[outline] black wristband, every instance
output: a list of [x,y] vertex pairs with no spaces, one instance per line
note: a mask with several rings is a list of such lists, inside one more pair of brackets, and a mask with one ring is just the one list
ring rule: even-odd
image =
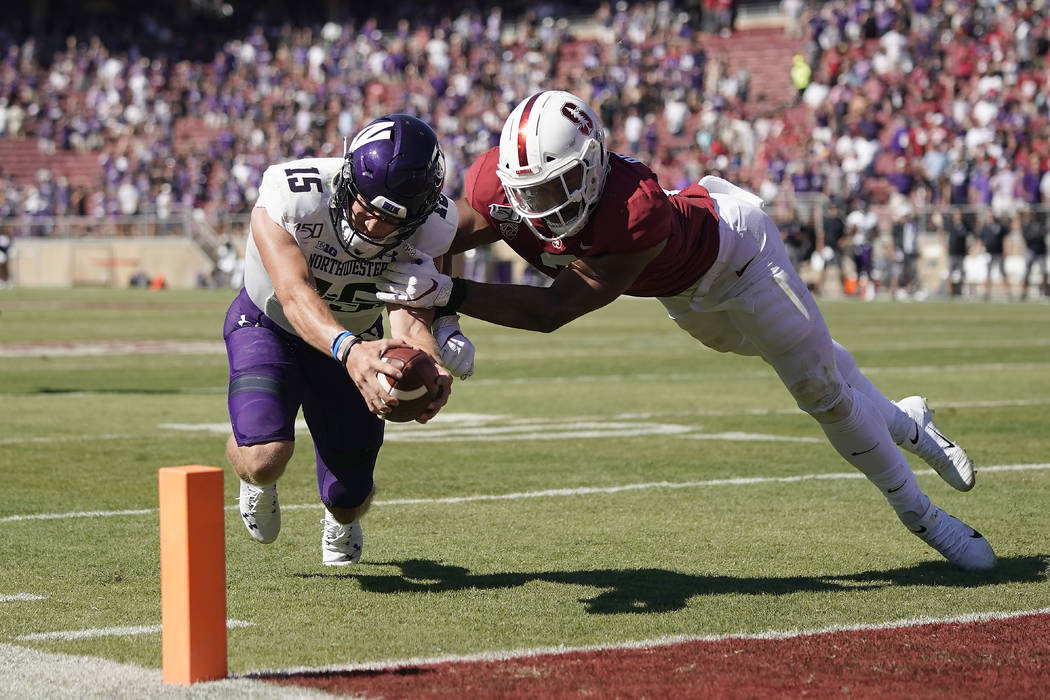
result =
[[446,305],[439,307],[435,307],[434,319],[446,316],[456,314],[463,303],[467,295],[466,280],[461,278],[453,277],[451,290],[449,300]]
[[341,347],[339,350],[339,355],[338,359],[341,365],[345,365],[351,349],[357,343],[362,342],[362,338],[357,335],[351,335],[348,339],[343,342]]

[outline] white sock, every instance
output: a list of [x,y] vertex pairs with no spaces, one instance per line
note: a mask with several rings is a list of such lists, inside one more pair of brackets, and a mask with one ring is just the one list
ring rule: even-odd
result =
[[905,457],[893,443],[883,419],[873,402],[856,389],[846,387],[853,407],[848,418],[832,423],[820,423],[828,440],[844,459],[857,468],[879,489],[901,519],[913,520],[924,514],[929,504],[929,498],[921,491]]
[[883,395],[859,370],[853,357],[845,347],[838,343],[833,341],[835,349],[835,361],[840,373],[846,382],[855,389],[866,396],[875,406],[884,419],[890,434],[895,444],[901,445],[905,439],[913,434],[914,421],[894,403]]

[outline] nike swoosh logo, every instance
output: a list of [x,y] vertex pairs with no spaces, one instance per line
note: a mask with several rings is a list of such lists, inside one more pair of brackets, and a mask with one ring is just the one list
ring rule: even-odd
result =
[[756,257],[752,257],[748,262],[743,265],[740,269],[736,271],[736,275],[740,278],[747,268]]
[[413,302],[418,300],[426,296],[434,291],[438,288],[438,284],[436,280],[432,280],[431,286],[428,290],[417,296],[413,298],[409,298],[407,301]]
[[919,427],[917,423],[915,425],[915,433],[914,437],[910,439],[911,444],[916,445],[919,440]]
[[851,452],[851,456],[859,456],[871,452],[878,447],[880,443],[876,443],[873,447],[863,451],[857,452]]
[[920,528],[916,530],[910,530],[915,534],[922,534],[926,532],[927,530],[928,529],[924,526],[920,526]]
[[887,490],[887,493],[894,493],[902,489],[905,484],[901,484],[901,485],[895,488]]
[[931,428],[935,434],[945,442],[947,447],[950,448],[955,447],[955,444],[949,440],[935,429]]

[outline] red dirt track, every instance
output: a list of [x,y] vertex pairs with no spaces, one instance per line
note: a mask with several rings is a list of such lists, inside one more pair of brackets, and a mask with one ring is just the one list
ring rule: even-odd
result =
[[934,624],[903,628],[815,634],[776,640],[729,639],[712,642],[693,642],[648,648],[542,655],[507,660],[458,662],[413,666],[389,670],[294,674],[264,679],[274,683],[309,687],[340,695],[371,698],[737,698],[775,697],[912,699],[917,698],[1050,698],[1050,615],[1043,614],[974,623]]

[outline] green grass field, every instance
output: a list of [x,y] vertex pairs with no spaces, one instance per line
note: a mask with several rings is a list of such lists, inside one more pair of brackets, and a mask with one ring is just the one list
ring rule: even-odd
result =
[[[377,468],[377,503],[365,520],[365,557],[356,568],[322,567],[318,500],[309,434],[301,429],[297,453],[279,485],[285,520],[280,539],[266,547],[249,539],[235,510],[236,479],[226,469],[228,617],[253,624],[229,630],[230,673],[553,646],[583,646],[662,637],[797,629],[1050,607],[1050,498],[1050,304],[825,302],[831,333],[852,350],[861,368],[892,399],[919,392],[929,397],[941,429],[964,444],[978,465],[978,487],[963,495],[912,458],[920,483],[936,503],[980,529],[998,551],[1002,567],[987,576],[959,573],[901,526],[878,492],[837,456],[763,363],[706,350],[675,328],[656,301],[624,299],[551,335],[530,334],[466,320],[463,326],[478,348],[476,376],[458,384],[444,413],[430,425],[392,425]],[[0,641],[44,651],[94,656],[155,669],[160,666],[160,633],[92,635],[90,631],[160,625],[157,468],[173,464],[224,466],[226,364],[219,329],[231,292],[76,291],[0,291],[0,543],[0,628]],[[175,341],[139,354],[103,341]]]

